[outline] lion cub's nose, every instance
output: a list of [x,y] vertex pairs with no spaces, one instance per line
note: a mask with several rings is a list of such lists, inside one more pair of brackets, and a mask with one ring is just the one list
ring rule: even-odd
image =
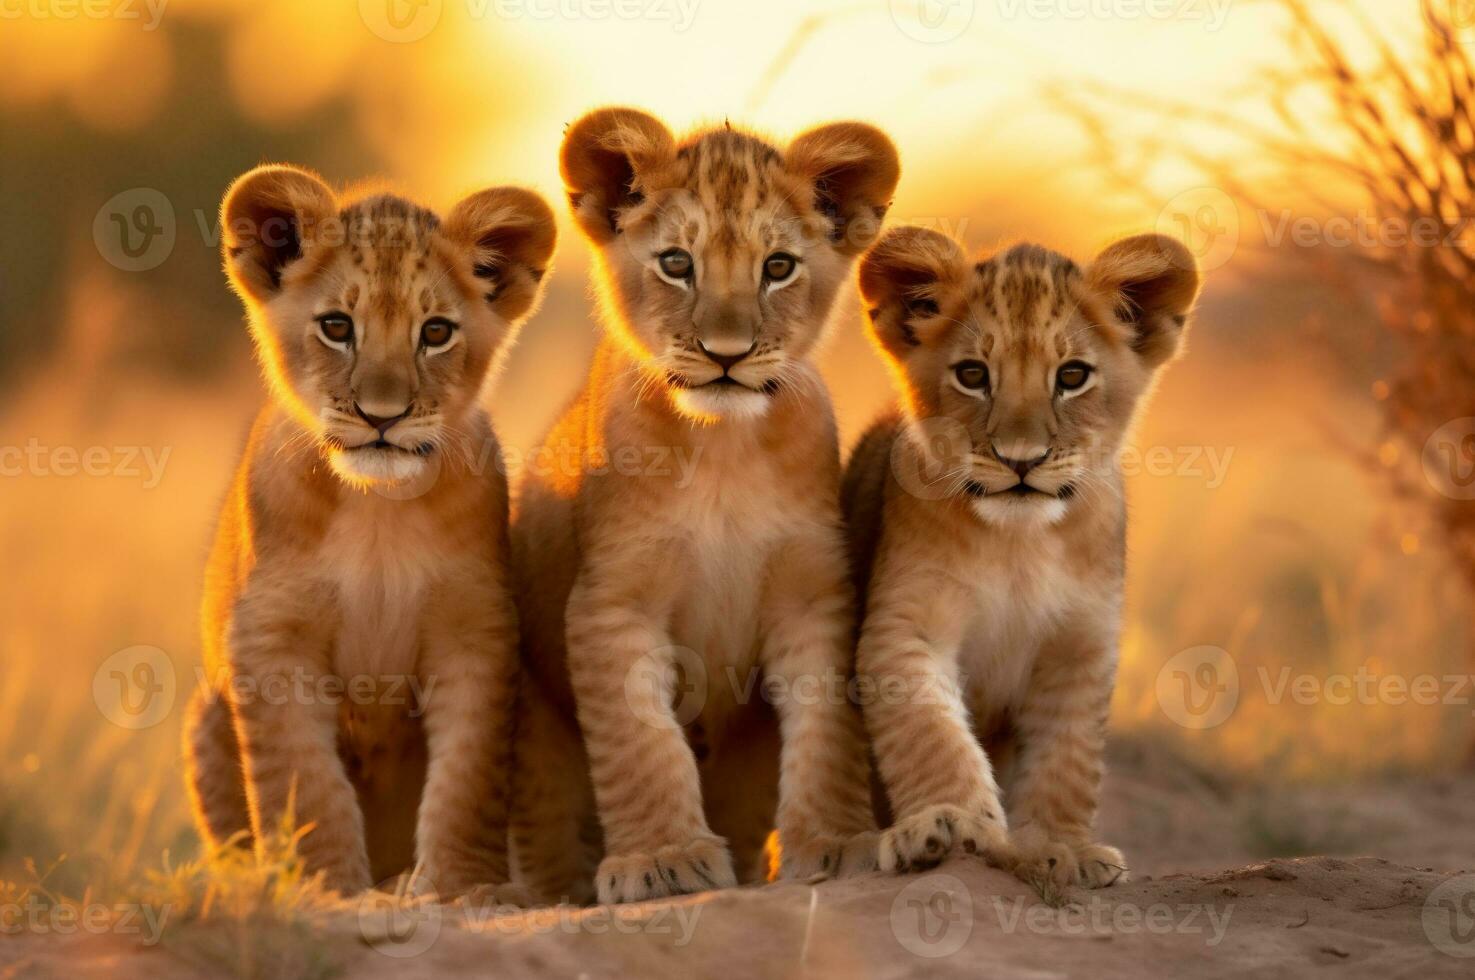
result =
[[704,355],[718,365],[726,372],[751,354],[756,346],[756,341],[751,342],[743,349],[740,344],[725,345],[718,343],[715,348],[709,347],[705,341],[699,341],[699,346]]
[[359,417],[376,429],[381,437],[394,425],[405,418],[410,414],[410,408],[406,408],[398,414],[393,416],[382,416],[371,414],[363,409],[359,404],[355,403],[354,408]]
[[1014,445],[1002,445],[995,443],[992,448],[997,459],[1016,473],[1022,481],[1029,472],[1047,460],[1051,454],[1050,449],[1046,448],[1042,450],[1038,447]]

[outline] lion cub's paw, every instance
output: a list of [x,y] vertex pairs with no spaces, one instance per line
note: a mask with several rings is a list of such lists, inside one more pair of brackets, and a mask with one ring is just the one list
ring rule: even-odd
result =
[[1010,850],[1006,826],[1001,819],[986,814],[976,815],[956,806],[943,804],[931,806],[900,820],[881,834],[878,858],[881,870],[895,872],[926,869],[936,865],[955,850],[982,857],[991,864],[1002,865],[1009,863]]
[[817,837],[794,844],[784,843],[781,853],[780,877],[784,879],[814,882],[877,871],[880,834],[874,830],[853,835]]
[[540,904],[530,890],[522,884],[510,882],[496,885],[484,884],[475,886],[465,891],[456,903],[469,908],[504,910],[510,911],[533,907]]
[[737,883],[728,849],[719,838],[698,838],[688,844],[663,847],[652,853],[636,852],[606,857],[600,864],[597,874],[598,901],[602,904],[625,903],[732,887]]
[[1045,887],[1062,888],[1077,886],[1093,889],[1105,887],[1128,880],[1129,873],[1126,861],[1121,851],[1108,845],[1094,843],[1072,844],[1051,840],[1020,852],[1015,869],[1016,876],[1038,888]]

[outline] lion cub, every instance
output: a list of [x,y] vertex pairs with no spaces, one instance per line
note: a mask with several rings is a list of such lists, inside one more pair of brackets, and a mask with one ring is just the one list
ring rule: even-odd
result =
[[545,441],[542,466],[520,492],[513,525],[527,670],[518,733],[514,844],[520,871],[545,898],[587,899],[595,859],[599,901],[630,901],[715,888],[762,877],[764,839],[777,824],[786,876],[858,869],[875,849],[863,723],[844,686],[851,666],[854,610],[839,509],[839,457],[833,410],[811,355],[854,258],[873,241],[899,175],[897,155],[887,137],[867,125],[843,122],[811,130],[780,149],[754,136],[721,127],[677,141],[661,122],[636,110],[604,109],[581,118],[566,133],[560,163],[576,220],[593,246],[606,328],[586,386]]
[[[888,870],[929,866],[957,847],[1006,865],[1031,880],[1102,887],[1126,873],[1121,852],[1091,839],[1101,777],[1105,721],[1113,689],[1123,588],[1125,506],[1116,454],[1158,369],[1177,353],[1200,284],[1194,258],[1180,243],[1156,235],[1118,241],[1084,270],[1065,257],[1035,246],[1019,246],[975,264],[951,239],[924,229],[902,228],[891,231],[863,261],[859,281],[873,337],[901,385],[902,415],[878,423],[862,438],[847,468],[843,496],[865,614],[857,667],[866,690],[865,718],[895,821],[882,837],[879,862]],[[1008,820],[994,779],[999,765]]]
[[395,196],[342,201],[314,175],[291,167],[265,165],[236,180],[223,202],[224,253],[230,282],[243,300],[272,397],[256,420],[222,515],[207,575],[203,617],[207,687],[196,695],[185,736],[189,786],[200,831],[214,845],[236,836],[261,841],[290,809],[297,825],[312,828],[299,843],[304,862],[333,888],[351,894],[418,864],[421,882],[447,896],[508,882],[507,821],[511,702],[516,668],[516,621],[507,569],[507,492],[489,419],[476,400],[497,355],[535,304],[555,242],[554,216],[540,197],[516,188],[487,189],[460,202],[445,219]]

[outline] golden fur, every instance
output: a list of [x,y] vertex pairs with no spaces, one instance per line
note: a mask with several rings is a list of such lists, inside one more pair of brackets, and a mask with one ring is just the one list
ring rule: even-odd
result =
[[[832,407],[810,357],[853,260],[873,240],[898,177],[896,153],[882,133],[855,122],[819,127],[779,149],[754,136],[722,127],[678,141],[654,118],[632,110],[607,108],[578,120],[565,136],[560,163],[576,220],[594,247],[605,330],[587,384],[544,443],[551,457],[577,463],[530,480],[520,493],[513,526],[526,671],[518,737],[514,845],[521,873],[544,897],[626,902],[762,878],[764,839],[777,824],[785,875],[856,870],[875,863],[862,722],[846,697],[799,697],[792,685],[848,676],[854,625],[838,499],[840,469]],[[653,452],[696,462],[690,482],[675,468],[609,466]],[[686,252],[685,277],[666,268],[673,249]],[[752,684],[759,672],[786,697]]]
[[1126,871],[1120,851],[1093,841],[1106,717],[1114,683],[1124,570],[1125,506],[1116,453],[1157,370],[1176,353],[1200,284],[1195,262],[1183,245],[1158,235],[1127,239],[1109,248],[1086,269],[1042,247],[1019,246],[975,264],[953,240],[929,231],[905,227],[891,231],[863,261],[859,279],[873,337],[897,380],[903,411],[869,430],[848,464],[843,495],[858,588],[866,604],[857,658],[867,726],[895,822],[881,837],[880,863],[891,870],[930,866],[957,846],[1039,880],[1100,886],[1116,880]]
[[[553,214],[536,195],[512,187],[484,191],[461,202],[443,223],[431,212],[391,195],[341,201],[316,177],[295,168],[267,165],[240,177],[222,204],[227,273],[245,306],[272,396],[257,419],[225,505],[207,574],[203,619],[207,688],[196,693],[185,737],[189,786],[199,827],[209,843],[260,840],[289,816],[312,830],[300,841],[303,858],[333,888],[351,894],[418,864],[420,885],[449,895],[508,882],[506,831],[509,728],[516,666],[516,623],[507,571],[507,492],[492,429],[477,397],[499,351],[532,308],[555,241]],[[333,341],[342,324],[328,313],[352,319],[351,341]]]

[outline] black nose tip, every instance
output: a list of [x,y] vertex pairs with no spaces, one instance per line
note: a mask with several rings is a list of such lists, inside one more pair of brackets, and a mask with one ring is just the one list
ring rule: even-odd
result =
[[703,341],[699,341],[699,346],[704,355],[717,364],[726,372],[751,354],[755,346],[756,342],[740,353],[734,355],[722,354],[710,350]]
[[359,417],[374,428],[382,436],[394,425],[409,415],[411,409],[407,408],[396,416],[386,417],[372,415],[364,411],[356,402],[354,408]]
[[1035,468],[1046,461],[1052,453],[1048,450],[1042,454],[1033,458],[1027,459],[1012,458],[1003,454],[996,446],[993,453],[999,461],[1009,468],[1022,480]]

